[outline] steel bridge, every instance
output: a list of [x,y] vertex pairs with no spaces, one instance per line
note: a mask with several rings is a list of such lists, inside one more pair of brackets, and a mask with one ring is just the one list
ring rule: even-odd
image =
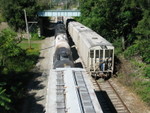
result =
[[80,16],[81,14],[79,10],[43,10],[45,11],[38,12],[38,16],[41,17],[52,17],[65,16],[71,17],[76,16]]

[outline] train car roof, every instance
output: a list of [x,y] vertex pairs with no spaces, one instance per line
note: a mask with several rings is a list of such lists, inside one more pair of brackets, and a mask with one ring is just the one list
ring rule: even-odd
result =
[[85,32],[81,32],[78,34],[82,37],[85,37],[80,40],[83,40],[85,43],[85,45],[86,43],[89,48],[97,46],[102,46],[100,47],[105,46],[112,46],[113,48],[113,45],[105,39],[99,35],[95,32],[91,30],[92,31]]
[[79,33],[80,38],[81,37],[85,37],[80,40],[82,40],[86,43],[89,48],[97,46],[112,46],[113,48],[113,45],[104,38],[98,34],[94,31],[89,28],[78,22],[71,22],[71,23]]
[[[102,109],[100,105],[93,89],[93,85],[91,81],[90,82],[89,74],[88,76],[85,69],[77,68],[58,68],[54,70],[50,70],[50,74],[49,78],[47,94],[48,94],[47,99],[46,109],[46,113],[51,113],[51,112],[56,113],[60,112],[63,113],[67,108],[67,112],[70,113],[84,113],[82,112],[89,113],[103,113]],[[61,91],[61,93],[56,93],[59,91]],[[63,109],[58,109],[58,108],[62,108]],[[59,90],[56,89],[60,88],[59,89]],[[63,87],[60,87],[61,86]]]

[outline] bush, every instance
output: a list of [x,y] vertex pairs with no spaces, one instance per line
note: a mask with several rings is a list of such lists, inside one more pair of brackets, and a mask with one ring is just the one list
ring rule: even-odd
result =
[[150,52],[149,54],[150,50],[150,39],[147,39],[139,41],[139,48],[140,54],[142,57],[144,62],[149,63],[150,63]]
[[144,40],[139,40],[135,41],[135,44],[131,45],[133,46],[128,47],[126,51],[124,53],[125,58],[128,58],[136,55],[140,55],[145,63],[150,63],[150,53],[149,55],[150,48],[150,39],[142,39]]
[[[3,110],[7,110],[6,111],[11,109],[9,103],[10,105],[11,99],[10,101],[10,96],[4,92],[6,92],[6,89],[4,89],[1,87],[0,88],[0,110],[2,113]],[[0,85],[1,86],[1,83]]]
[[5,21],[0,11],[0,23]]
[[143,70],[145,71],[145,75],[146,77],[150,78],[150,65],[149,65]]
[[113,44],[115,47],[115,54],[117,55],[121,53],[122,53],[122,47],[121,42],[121,38],[119,39],[120,38],[116,39],[113,43]]
[[[12,113],[17,112],[18,105],[22,105],[20,103],[21,98],[22,100],[25,95],[26,88],[28,81],[33,77],[28,74],[29,72],[33,67],[37,61],[39,54],[39,48],[29,50],[23,49],[17,44],[15,39],[16,35],[16,33],[9,29],[4,29],[0,34],[0,78],[0,111],[4,113]],[[6,83],[2,86],[1,88],[1,83]]]
[[43,36],[39,37],[38,33],[31,33],[31,40],[41,40],[46,38]]
[[139,80],[140,81],[136,81],[134,84],[134,88],[138,95],[139,94],[141,96],[143,101],[147,102],[150,107],[150,82],[149,81],[145,81]]
[[133,56],[138,54],[138,46],[135,44],[131,46],[125,51],[124,52],[124,57],[127,58],[131,58]]

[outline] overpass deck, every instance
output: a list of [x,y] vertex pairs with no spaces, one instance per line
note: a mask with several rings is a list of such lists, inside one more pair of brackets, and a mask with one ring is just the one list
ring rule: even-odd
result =
[[65,16],[71,17],[74,16],[80,16],[81,14],[79,10],[43,10],[45,11],[38,12],[38,16],[41,17],[52,17]]

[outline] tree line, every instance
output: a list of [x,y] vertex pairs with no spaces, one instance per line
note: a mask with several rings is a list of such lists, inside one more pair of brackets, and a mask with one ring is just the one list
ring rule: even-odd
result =
[[[131,65],[133,69],[129,69],[129,72],[125,73],[124,73],[120,70],[118,73],[118,79],[122,84],[126,85],[131,88],[140,96],[143,101],[147,103],[148,107],[150,106],[150,51],[150,1],[148,0],[80,0],[80,5],[81,17],[77,18],[78,21],[89,27],[111,42],[115,47],[115,57],[116,55],[119,60],[121,60],[122,64],[125,64],[124,62],[128,62],[128,65],[126,63],[125,68],[129,65]],[[118,64],[116,59],[114,63]],[[126,61],[123,61],[125,57]]]
[[150,53],[149,55],[150,47],[150,4],[149,0],[90,0],[86,1],[84,0],[80,0],[80,4],[81,16],[78,20],[82,23],[86,25],[91,28],[102,36],[104,37],[111,42],[117,47],[120,48],[119,52],[124,51],[126,50],[125,54],[127,57],[137,55],[137,54],[141,56],[144,62],[149,63],[150,63]]
[[21,48],[18,46],[18,42],[16,39],[17,33],[12,30],[9,28],[7,29],[5,29],[0,32],[0,112],[3,113],[16,113],[20,102],[21,100],[22,99],[27,96],[26,93],[26,86],[29,81],[32,77],[29,72],[33,66],[36,62],[39,54],[33,54],[27,50],[25,50]]
[[36,0],[18,0],[20,1],[14,0],[7,0],[9,1],[4,0],[0,0],[0,14],[9,25],[11,27],[0,31],[0,112],[3,113],[15,113],[19,112],[20,106],[22,103],[20,102],[24,101],[22,99],[26,97],[26,88],[27,84],[32,77],[30,74],[29,70],[31,70],[35,64],[38,58],[39,53],[37,53],[33,54],[31,50],[25,50],[18,46],[17,33],[14,31],[25,31],[25,23],[24,14],[23,10],[25,9],[27,12],[28,20],[31,21],[37,20],[37,12],[43,8],[45,6],[37,3]]
[[5,1],[7,0],[0,0],[0,9],[3,17],[10,26],[16,31],[25,30],[25,21],[24,10],[26,10],[27,14],[28,21],[36,21],[38,20],[37,13],[37,12],[41,10],[46,9],[48,8],[47,4],[44,2],[39,1],[41,0],[36,1],[38,0],[18,0],[20,1],[14,0]]

